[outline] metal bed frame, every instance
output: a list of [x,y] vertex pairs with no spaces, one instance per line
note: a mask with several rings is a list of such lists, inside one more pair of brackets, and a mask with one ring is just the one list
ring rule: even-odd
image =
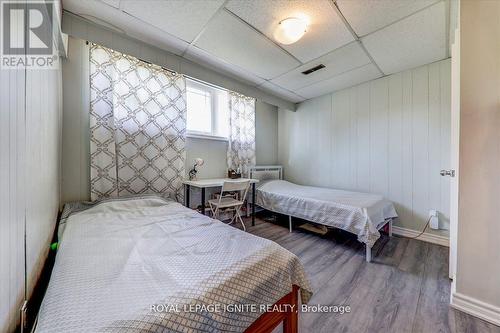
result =
[[[269,166],[254,166],[249,169],[249,178],[257,179],[260,181],[272,179],[276,179],[283,180],[283,167],[278,165],[271,165]],[[380,230],[388,226],[388,233],[389,237],[392,237],[392,231],[393,219],[391,218],[386,220],[377,228]],[[366,252],[366,261],[371,263],[372,257],[372,248],[365,244]],[[288,215],[289,223],[289,232],[293,232],[292,215]],[[253,202],[251,202],[253,206],[257,205]],[[309,222],[317,223],[313,221]]]

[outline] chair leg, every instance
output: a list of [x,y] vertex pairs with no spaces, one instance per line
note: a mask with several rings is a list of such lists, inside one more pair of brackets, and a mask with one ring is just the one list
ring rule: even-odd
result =
[[239,208],[236,212],[237,212],[237,216],[239,219],[239,220],[243,227],[243,230],[246,231],[246,227],[243,221],[239,212]]
[[233,214],[233,216],[229,223],[228,224],[228,225],[232,224],[235,220],[237,216],[236,214]]
[[216,219],[214,218],[216,218],[215,215],[216,215],[212,205],[209,201],[209,206],[212,214],[212,218]]

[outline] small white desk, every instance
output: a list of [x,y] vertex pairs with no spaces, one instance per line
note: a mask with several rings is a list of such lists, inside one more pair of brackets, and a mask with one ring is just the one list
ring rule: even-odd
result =
[[255,224],[255,194],[256,196],[255,184],[260,181],[258,179],[240,178],[236,179],[224,178],[215,178],[211,179],[187,180],[182,181],[185,187],[185,206],[189,208],[190,206],[190,190],[191,186],[201,189],[201,202],[202,214],[205,214],[205,192],[206,188],[222,187],[224,182],[237,181],[242,181],[249,180],[252,187],[252,226],[256,225]]

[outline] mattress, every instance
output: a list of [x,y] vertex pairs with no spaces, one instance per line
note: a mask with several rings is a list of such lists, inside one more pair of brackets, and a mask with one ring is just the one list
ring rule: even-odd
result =
[[272,241],[257,237],[200,214],[177,203],[156,197],[147,197],[107,200],[94,205],[74,205],[64,210],[60,243],[53,272],[38,317],[36,332],[197,332],[215,331],[242,332],[263,313],[262,305],[271,305],[291,291],[294,284],[301,288],[302,301],[307,302],[311,295],[310,287],[301,264],[296,256]]
[[293,216],[324,225],[341,229],[357,235],[359,241],[365,243],[371,247],[380,236],[379,229],[387,219],[398,217],[393,204],[379,195],[326,188],[299,185],[283,180],[271,180],[263,182],[258,188],[256,202],[260,207],[279,213]]

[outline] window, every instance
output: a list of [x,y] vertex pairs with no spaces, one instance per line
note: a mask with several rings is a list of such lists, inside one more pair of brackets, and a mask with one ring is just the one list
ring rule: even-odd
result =
[[193,137],[203,137],[219,139],[227,139],[229,127],[228,118],[228,96],[227,92],[204,84],[187,79],[186,83],[187,115],[187,135]]

